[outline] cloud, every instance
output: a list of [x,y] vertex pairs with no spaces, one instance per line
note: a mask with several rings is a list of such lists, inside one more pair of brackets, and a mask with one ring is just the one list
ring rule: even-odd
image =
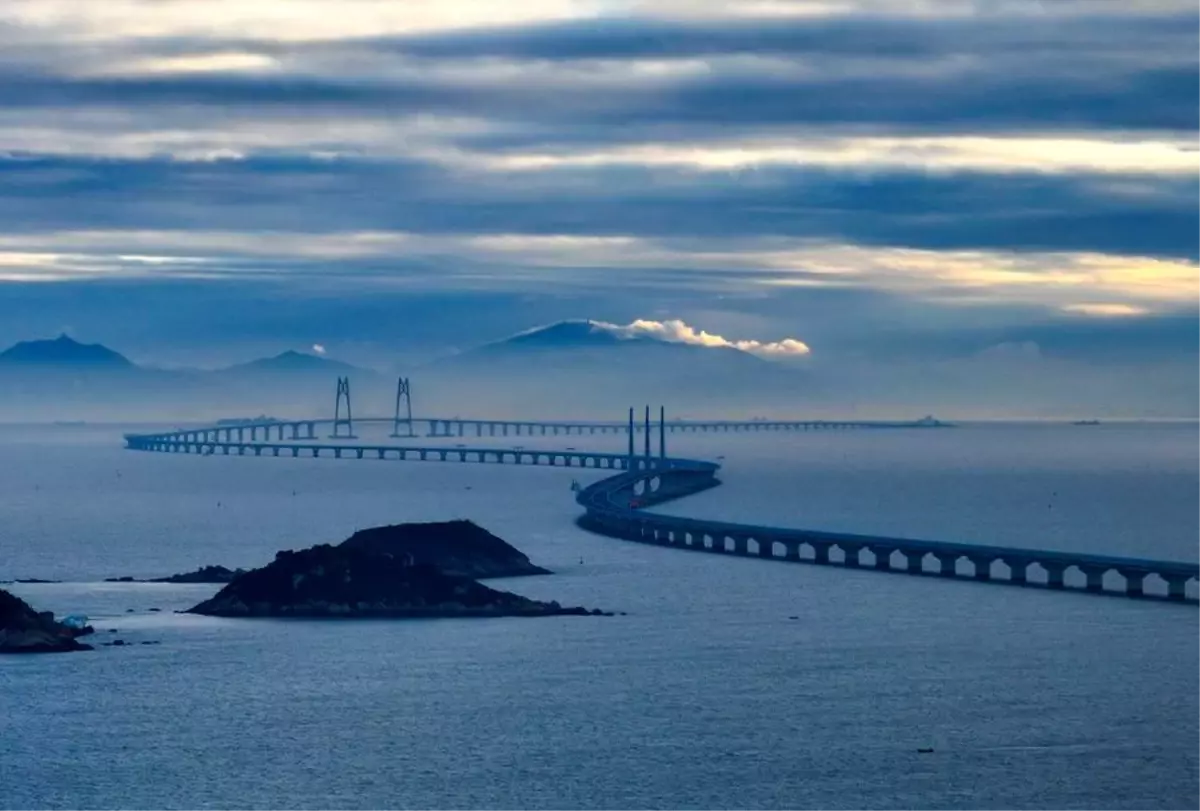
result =
[[326,348],[324,345],[315,343],[310,347],[315,354],[323,356],[326,354]]
[[669,342],[708,347],[732,348],[767,358],[798,357],[809,355],[811,350],[804,342],[793,338],[786,338],[778,341],[764,342],[753,340],[733,340],[692,327],[681,320],[658,321],[638,319],[626,325],[619,325],[602,322],[592,322],[597,326],[626,338],[640,338],[647,337]]
[[1126,317],[1143,315],[1147,313],[1147,308],[1141,306],[1122,303],[1094,303],[1079,303],[1066,305],[1062,308],[1065,312],[1098,317]]
[[[276,285],[290,294],[386,299],[392,310],[420,296],[489,295],[525,318],[524,296],[544,296],[537,320],[555,321],[584,301],[627,330],[641,322],[672,340],[746,347],[764,356],[804,356],[805,341],[736,341],[687,326],[698,322],[732,335],[786,335],[799,322],[823,361],[853,343],[879,353],[928,338],[942,353],[972,360],[988,347],[1036,343],[1049,358],[1188,349],[1195,337],[1164,317],[1195,318],[1198,82],[1195,66],[1199,14],[1186,0],[737,0],[711,5],[677,0],[400,3],[346,0],[331,17],[323,0],[8,0],[0,37],[0,300],[12,319],[14,290],[47,281],[28,300],[61,310],[84,283],[94,325],[132,311],[123,296],[100,297],[106,282],[132,289],[211,291],[219,298],[250,285]],[[345,351],[365,320],[348,318],[322,338]],[[204,329],[195,294],[183,305],[159,305]],[[239,311],[256,345],[276,345],[252,312]],[[289,346],[308,345],[309,326],[288,325]],[[644,313],[672,313],[679,322],[631,320]],[[978,318],[980,333],[960,329]]]

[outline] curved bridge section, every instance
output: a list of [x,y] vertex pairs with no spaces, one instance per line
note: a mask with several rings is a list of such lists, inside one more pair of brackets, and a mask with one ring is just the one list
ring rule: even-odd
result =
[[[716,464],[677,459],[673,468],[660,471],[629,471],[594,483],[577,493],[577,501],[586,511],[578,523],[589,530],[617,538],[693,551],[823,565],[833,565],[915,575],[964,578],[972,580],[1134,597],[1158,598],[1144,589],[1148,578],[1161,580],[1168,600],[1196,602],[1187,592],[1188,582],[1200,579],[1200,564],[1009,547],[988,546],[881,536],[837,533],[733,523],[665,515],[648,511],[648,507],[717,486]],[[1106,575],[1110,586],[1115,579],[1117,588],[1106,588]]]
[[[338,442],[316,442],[316,427],[332,420],[244,424],[125,436],[127,449],[184,454],[391,460],[556,466],[610,471],[614,474],[583,488],[575,498],[585,511],[578,524],[589,530],[615,538],[708,553],[900,573],[1159,599],[1153,591],[1164,592],[1169,601],[1196,602],[1187,591],[1190,581],[1200,581],[1200,564],[1010,547],[989,546],[732,523],[654,513],[647,508],[718,486],[717,463],[698,460],[570,450],[356,443],[344,435]],[[1147,591],[1146,583],[1156,581],[1164,587]]]

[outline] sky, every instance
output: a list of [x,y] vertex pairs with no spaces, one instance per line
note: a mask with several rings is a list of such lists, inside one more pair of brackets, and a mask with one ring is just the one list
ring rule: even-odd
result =
[[401,2],[391,0],[181,0],[0,0],[0,343],[66,332],[159,365],[216,365],[293,347],[385,368],[402,368],[559,319],[588,318],[731,344],[794,347],[782,360],[904,389],[978,389],[1008,378],[1040,396],[1124,397],[1132,414],[1195,415],[1198,353],[1198,13],[1194,0],[730,0],[726,2],[563,0]]

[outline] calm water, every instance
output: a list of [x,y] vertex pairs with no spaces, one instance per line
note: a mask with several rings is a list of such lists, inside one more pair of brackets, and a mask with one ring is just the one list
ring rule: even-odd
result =
[[[569,471],[387,462],[179,457],[121,451],[116,430],[0,428],[0,578],[43,577],[73,582],[12,587],[40,608],[89,613],[102,636],[162,643],[63,656],[0,658],[0,807],[902,807],[1198,807],[1198,612],[1195,608],[688,554],[590,536],[574,527]],[[1194,426],[975,426],[944,432],[889,432],[682,438],[674,451],[725,460],[722,487],[672,506],[675,511],[730,519],[1195,560],[1197,556],[1197,431]],[[359,526],[450,517],[472,517],[559,574],[495,583],[531,596],[628,612],[624,617],[371,622],[239,621],[172,615],[211,594],[214,587],[99,583],[104,576],[166,574],[204,564],[261,565],[278,549],[339,540]],[[618,450],[619,439],[570,437],[562,443]]]

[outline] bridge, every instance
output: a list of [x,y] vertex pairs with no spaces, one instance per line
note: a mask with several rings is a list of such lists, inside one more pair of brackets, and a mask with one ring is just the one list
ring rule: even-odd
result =
[[[651,422],[524,419],[500,419],[433,416],[413,416],[411,380],[401,376],[397,383],[394,413],[391,417],[353,417],[349,378],[339,376],[333,419],[280,420],[263,418],[238,422],[223,421],[219,424],[182,432],[187,442],[221,446],[272,440],[285,441],[317,440],[323,436],[338,439],[354,439],[354,425],[390,425],[392,438],[438,437],[447,438],[464,438],[616,434],[641,434],[651,430]],[[661,420],[655,429],[662,433],[680,433],[796,431],[902,428],[943,428],[949,425],[928,416],[919,420],[897,421],[870,421],[803,419],[754,419],[750,420],[690,419]]]
[[[966,578],[978,581],[1133,597],[1155,597],[1144,588],[1149,577],[1164,582],[1168,601],[1197,601],[1186,592],[1189,581],[1200,581],[1200,564],[1014,547],[983,545],[872,535],[850,534],[714,521],[660,514],[644,509],[719,485],[715,463],[675,460],[675,465],[659,470],[634,469],[596,482],[579,492],[576,499],[585,510],[579,525],[595,532],[617,538],[686,550],[803,563],[948,578]],[[1074,569],[1082,588],[1071,585],[1068,575]]]
[[[398,422],[394,417],[353,418],[352,425],[384,425],[393,427],[392,437],[462,438],[628,434],[631,430],[627,423],[611,421],[570,421],[523,419],[494,419],[430,416],[405,418]],[[335,433],[338,426],[347,424],[345,419],[306,419],[302,420],[262,420],[223,424],[193,429],[188,432],[192,441],[230,443],[278,440],[314,440],[324,437],[352,438],[353,434]],[[770,420],[679,420],[666,422],[666,433],[735,433],[777,431],[805,431],[865,429],[948,427],[947,423],[929,419],[912,421]],[[632,432],[641,435],[645,429],[641,423],[635,423]]]
[[[656,513],[647,508],[718,486],[718,463],[667,456],[666,434],[684,423],[667,421],[661,409],[657,423],[651,423],[649,407],[639,426],[631,408],[627,423],[582,423],[488,420],[428,419],[432,436],[460,436],[443,428],[474,426],[481,436],[507,436],[504,427],[540,428],[543,435],[554,435],[554,429],[602,428],[627,434],[628,447],[625,453],[455,445],[447,446],[356,442],[355,425],[391,425],[390,438],[411,438],[400,429],[413,427],[411,415],[401,420],[399,402],[394,417],[354,419],[350,415],[348,381],[339,380],[338,405],[333,420],[254,421],[149,434],[125,434],[127,449],[184,454],[424,461],[569,467],[607,471],[612,474],[581,489],[575,499],[585,511],[577,523],[589,530],[616,538],[698,552],[917,575],[1161,600],[1158,590],[1173,602],[1197,602],[1188,592],[1189,583],[1200,580],[1200,564],[1037,549],[798,529],[707,520]],[[843,427],[928,427],[929,420],[915,422],[821,423]],[[763,424],[710,421],[695,425],[722,426]],[[318,441],[318,428],[329,425],[331,441]],[[658,430],[658,453],[652,453],[651,434]],[[767,425],[813,425],[817,423],[797,421]],[[639,453],[634,435],[640,435],[643,447]],[[1146,589],[1153,581],[1165,588]]]

